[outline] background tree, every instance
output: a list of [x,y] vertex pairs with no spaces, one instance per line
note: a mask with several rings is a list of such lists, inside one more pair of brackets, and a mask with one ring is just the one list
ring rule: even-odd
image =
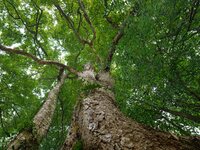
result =
[[[40,149],[58,149],[62,147],[71,123],[74,127],[81,121],[76,120],[82,109],[80,105],[87,96],[94,98],[93,90],[102,87],[114,91],[116,100],[114,105],[108,105],[107,109],[100,108],[107,113],[109,107],[119,107],[124,114],[138,122],[145,124],[154,128],[170,132],[173,137],[172,141],[179,146],[178,138],[172,134],[185,135],[199,135],[200,111],[200,54],[199,41],[200,23],[199,0],[186,1],[182,0],[153,1],[147,0],[131,0],[123,1],[119,0],[83,1],[48,1],[36,0],[32,1],[10,0],[2,0],[0,4],[0,70],[0,123],[1,147],[5,148],[12,139],[25,131],[32,132],[35,124],[34,119],[43,107],[51,92],[61,81],[63,72],[68,75],[59,92],[54,112],[50,118],[51,125],[46,128],[47,135],[43,134],[39,140],[34,136]],[[162,136],[154,130],[150,130],[153,135],[144,127],[139,125],[140,133],[149,134],[149,139],[157,135]],[[72,145],[78,149],[80,145],[87,146],[84,141],[80,140]],[[117,115],[111,119],[119,118],[118,122],[123,122],[124,115]],[[198,146],[198,138],[194,137],[189,141]],[[115,81],[114,88],[112,80],[106,72],[110,72]],[[128,145],[125,137],[119,145]],[[138,124],[131,121],[124,119],[133,126]],[[72,112],[77,102],[76,111]],[[69,138],[66,143],[71,145]],[[79,138],[76,133],[73,138]],[[82,133],[85,127],[80,128]],[[109,141],[109,135],[105,138]]]

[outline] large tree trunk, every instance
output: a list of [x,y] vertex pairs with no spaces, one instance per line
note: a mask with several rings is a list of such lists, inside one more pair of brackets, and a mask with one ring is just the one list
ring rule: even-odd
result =
[[67,138],[62,148],[62,149],[69,150],[73,148],[77,139],[82,141],[83,145],[83,149],[88,150],[92,149],[97,150],[160,150],[196,150],[200,149],[200,139],[197,137],[177,137],[169,133],[159,131],[149,128],[130,119],[124,116],[119,110],[115,104],[114,96],[112,92],[104,88],[100,88],[94,90],[89,94],[87,98],[83,99],[78,106],[75,111],[71,127]]
[[35,116],[34,116],[32,125],[33,126],[28,129],[25,129],[20,132],[8,145],[8,150],[17,150],[21,149],[26,150],[36,150],[39,148],[39,144],[42,139],[47,133],[49,128],[52,121],[53,116],[56,106],[57,97],[61,88],[64,83],[65,79],[67,76],[68,75],[63,72],[59,75],[60,79],[54,87],[50,91],[46,100]]

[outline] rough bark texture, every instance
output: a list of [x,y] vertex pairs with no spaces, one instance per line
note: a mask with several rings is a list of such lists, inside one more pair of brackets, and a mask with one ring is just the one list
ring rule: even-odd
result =
[[56,105],[57,96],[60,90],[61,86],[62,86],[67,75],[64,72],[61,76],[60,80],[56,85],[49,93],[47,98],[45,102],[35,116],[33,120],[33,126],[32,128],[28,130],[24,130],[17,135],[16,138],[11,141],[8,146],[8,150],[17,150],[21,149],[30,150],[34,150],[38,149],[39,145],[39,143],[41,140],[46,134],[47,133],[52,120]]
[[81,139],[83,143],[83,149],[88,150],[196,150],[200,149],[200,141],[199,137],[177,137],[169,133],[159,131],[149,128],[130,119],[124,116],[119,110],[116,106],[114,100],[114,96],[112,92],[103,88],[93,90],[88,97],[81,101],[80,105],[75,111],[71,127],[66,141],[62,148],[63,149],[68,150],[72,149],[77,139]]

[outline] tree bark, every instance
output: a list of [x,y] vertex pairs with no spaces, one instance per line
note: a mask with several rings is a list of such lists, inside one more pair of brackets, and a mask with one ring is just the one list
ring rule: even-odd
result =
[[73,119],[68,136],[62,148],[64,150],[68,150],[73,149],[74,145],[76,144],[76,140],[81,140],[82,142],[83,149],[88,150],[196,150],[200,149],[200,137],[178,137],[172,134],[160,131],[155,130],[138,123],[137,122],[126,117],[122,114],[115,104],[114,94],[109,90],[104,89],[106,88],[97,88],[90,92],[87,98],[82,100],[79,105],[76,109],[74,113]]
[[40,109],[34,117],[33,120],[33,125],[29,129],[25,129],[16,136],[8,145],[8,150],[17,150],[21,149],[26,150],[36,150],[39,148],[39,144],[42,139],[47,133],[51,123],[56,106],[56,103],[57,97],[62,85],[64,84],[65,79],[67,75],[63,72],[61,75],[60,79],[51,91],[50,89],[50,91],[46,100]]

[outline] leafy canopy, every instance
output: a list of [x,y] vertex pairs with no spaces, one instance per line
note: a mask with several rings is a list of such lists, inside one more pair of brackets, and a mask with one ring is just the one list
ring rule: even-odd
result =
[[[199,134],[200,112],[200,46],[199,48],[200,38],[199,34],[200,30],[200,12],[198,0],[122,0],[87,0],[83,1],[85,10],[95,30],[95,39],[93,29],[84,16],[84,12],[77,1],[63,0],[54,1],[38,0],[2,0],[0,4],[0,43],[5,46],[16,47],[34,55],[41,59],[48,60],[54,60],[75,68],[80,71],[87,62],[93,64],[96,71],[101,70],[105,65],[106,58],[111,47],[113,38],[118,32],[125,19],[126,23],[123,36],[117,45],[111,67],[111,72],[115,82],[114,90],[117,102],[121,110],[128,116],[138,121],[156,128],[181,134]],[[0,143],[5,143],[21,130],[29,126],[31,120],[45,99],[45,96],[55,83],[59,71],[57,67],[40,65],[25,57],[12,54],[8,54],[0,51],[0,121],[1,125],[0,132]],[[71,75],[62,89],[59,96],[57,108],[52,125],[47,136],[41,145],[41,149],[48,149],[52,148],[56,149],[63,143],[70,120],[74,105],[78,99],[81,99],[81,93],[87,90],[81,82]],[[83,44],[83,39],[90,41],[94,40],[92,46],[88,44]],[[67,16],[68,20],[62,15],[62,11]]]

